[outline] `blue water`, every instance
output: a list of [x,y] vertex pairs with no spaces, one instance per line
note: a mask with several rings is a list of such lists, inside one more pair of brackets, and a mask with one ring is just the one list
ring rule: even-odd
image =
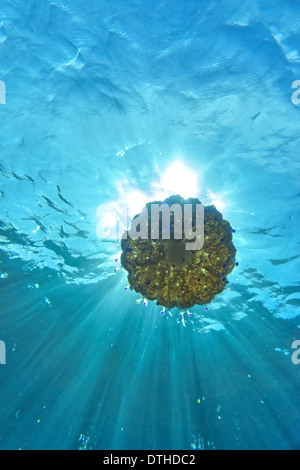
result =
[[[6,344],[6,364],[0,365],[0,449],[300,449],[300,364],[292,363],[292,342],[300,339],[299,225],[300,211],[299,106],[292,102],[292,83],[300,78],[300,3],[295,0],[198,1],[192,0],[122,1],[2,0],[0,8],[0,79],[6,84],[6,104],[0,104],[0,339]],[[144,306],[136,293],[128,294],[126,272],[119,268],[120,243],[100,240],[97,235],[98,211],[132,193],[137,204],[155,193],[165,172],[179,159],[197,181],[197,195],[201,201],[214,202],[236,231],[233,236],[239,264],[229,277],[228,288],[207,307],[194,307],[184,326],[177,314],[163,316],[153,301]],[[178,180],[178,194],[192,182]]]

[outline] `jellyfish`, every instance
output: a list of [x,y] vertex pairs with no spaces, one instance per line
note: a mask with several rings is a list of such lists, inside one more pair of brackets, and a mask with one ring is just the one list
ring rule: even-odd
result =
[[[131,238],[127,229],[121,241],[121,265],[128,273],[128,281],[130,289],[141,294],[142,298],[155,302],[162,307],[162,311],[176,307],[181,311],[187,311],[195,305],[204,305],[209,303],[224,290],[228,282],[227,277],[232,271],[235,265],[236,250],[232,240],[233,229],[230,224],[213,205],[204,206],[204,241],[201,249],[186,249],[186,238],[176,239],[175,234],[175,213],[170,211],[170,239],[165,239],[162,235],[162,215],[159,213],[159,228],[158,235],[155,239],[151,238],[153,222],[150,208],[152,204],[166,204],[170,207],[174,204],[179,204],[183,209],[186,204],[192,205],[191,223],[194,230],[196,221],[195,206],[202,203],[196,198],[185,199],[178,195],[174,195],[162,201],[153,201],[146,204],[145,208],[148,214],[148,238]],[[131,224],[140,215],[139,213],[132,219]]]

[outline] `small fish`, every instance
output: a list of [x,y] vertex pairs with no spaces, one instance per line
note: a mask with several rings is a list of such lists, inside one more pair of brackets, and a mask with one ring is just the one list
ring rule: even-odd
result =
[[255,120],[260,114],[260,112],[259,112],[250,119]]

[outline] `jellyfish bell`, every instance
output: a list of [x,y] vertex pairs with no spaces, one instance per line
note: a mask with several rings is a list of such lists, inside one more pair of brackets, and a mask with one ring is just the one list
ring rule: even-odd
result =
[[[142,211],[133,218],[130,229],[126,231],[121,241],[121,265],[128,273],[128,281],[130,286],[145,299],[157,302],[161,307],[169,309],[176,307],[182,310],[187,310],[193,306],[206,304],[212,301],[216,295],[223,291],[227,283],[227,276],[234,269],[236,250],[232,241],[232,229],[228,221],[224,220],[222,214],[212,205],[204,207],[197,198],[184,199],[180,195],[169,197],[163,201],[155,201],[147,203]],[[151,210],[152,204],[169,207],[169,222],[163,217],[163,208],[154,214]],[[203,223],[203,235],[198,231],[197,207],[202,207]],[[202,242],[191,249],[187,247],[192,238],[197,242],[197,235]],[[182,215],[186,206],[191,208],[189,214],[180,218],[180,207]],[[179,237],[180,227],[183,235]],[[189,226],[189,231],[184,230]]]

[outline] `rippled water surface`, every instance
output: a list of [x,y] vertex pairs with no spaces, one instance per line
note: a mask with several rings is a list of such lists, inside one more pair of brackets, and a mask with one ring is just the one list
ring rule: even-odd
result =
[[[300,449],[300,365],[292,362],[292,342],[300,339],[299,224],[300,212],[299,105],[292,100],[294,82],[300,79],[300,3],[295,0],[277,1],[195,0],[120,1],[2,0],[0,8],[0,78],[6,85],[6,104],[0,104],[0,338],[6,345],[6,364],[0,365],[0,449]],[[98,219],[126,200],[135,212],[144,202],[163,193],[189,195],[189,190],[206,203],[214,203],[236,231],[233,235],[239,264],[229,277],[228,288],[207,307],[194,307],[184,326],[178,314],[162,316],[156,302],[138,303],[139,295],[124,289],[128,283],[125,271],[119,268],[120,244],[97,237]],[[164,176],[177,161],[188,171],[178,174],[174,187],[166,186]]]

